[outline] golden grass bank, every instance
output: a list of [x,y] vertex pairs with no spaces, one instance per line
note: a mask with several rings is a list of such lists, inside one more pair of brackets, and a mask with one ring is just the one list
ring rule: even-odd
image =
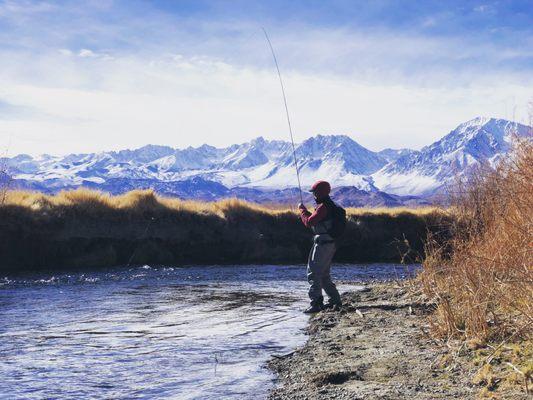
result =
[[[8,192],[0,208],[0,266],[3,271],[32,270],[56,268],[102,267],[131,264],[164,265],[278,263],[304,263],[311,244],[311,234],[299,222],[296,211],[288,208],[266,208],[234,199],[206,203],[160,197],[151,191],[134,191],[118,196],[81,189],[51,196],[30,192]],[[349,263],[364,262],[399,262],[403,259],[412,262],[423,257],[425,239],[429,232],[440,234],[450,217],[443,210],[436,208],[403,209],[348,209],[348,228],[337,253],[336,261]]]

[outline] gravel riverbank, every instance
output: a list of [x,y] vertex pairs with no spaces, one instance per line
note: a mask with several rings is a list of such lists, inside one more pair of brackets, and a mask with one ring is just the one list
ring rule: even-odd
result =
[[460,364],[448,366],[442,365],[448,351],[447,347],[438,345],[425,333],[428,329],[426,317],[430,307],[421,298],[408,293],[407,288],[392,283],[367,285],[364,292],[353,292],[342,295],[345,306],[341,312],[324,311],[311,318],[309,326],[309,339],[305,346],[291,354],[279,356],[270,361],[269,367],[278,374],[279,384],[270,394],[271,399],[434,399],[468,399],[476,397],[480,389],[471,383],[473,371],[463,370]]

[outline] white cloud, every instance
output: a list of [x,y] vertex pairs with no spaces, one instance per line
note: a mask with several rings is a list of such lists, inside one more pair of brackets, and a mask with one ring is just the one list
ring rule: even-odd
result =
[[69,56],[73,55],[73,52],[71,50],[63,48],[58,50],[59,53],[65,56]]
[[487,4],[480,4],[480,5],[473,8],[474,12],[483,13],[495,13],[496,11],[494,7],[494,6]]
[[[0,139],[12,135],[12,152],[47,153],[83,152],[141,146],[148,143],[166,144],[178,147],[207,143],[223,146],[262,135],[268,138],[287,139],[287,129],[275,69],[236,67],[215,58],[168,55],[152,59],[125,57],[108,60],[93,58],[90,64],[66,63],[62,57],[51,57],[43,64],[37,63],[35,71],[55,71],[55,75],[31,81],[0,75],[0,97],[38,112],[20,119],[0,120]],[[284,77],[296,138],[300,141],[313,134],[346,133],[364,145],[376,150],[386,147],[420,147],[430,143],[461,122],[481,114],[504,117],[505,103],[513,97],[517,105],[526,104],[532,89],[493,81],[462,88],[425,88],[360,82],[349,77],[337,77],[289,72]],[[522,118],[525,111],[518,109],[517,117]]]
[[0,3],[0,17],[3,16],[11,17],[24,16],[35,14],[50,12],[56,10],[56,6],[48,2],[42,1],[16,0],[17,1],[7,0]]
[[[83,48],[78,51],[77,55],[81,58],[96,58],[104,60],[111,60],[114,58],[108,54],[104,53],[99,53],[92,50]],[[69,53],[72,54],[72,52]]]
[[[12,152],[63,153],[125,148],[154,143],[183,147],[205,143],[222,146],[260,136],[286,139],[287,131],[277,79],[269,50],[256,21],[172,18],[155,12],[132,16],[125,11],[109,10],[112,1],[100,2],[95,0],[82,9],[77,5],[66,3],[59,9],[44,2],[0,2],[0,19],[6,17],[18,28],[0,33],[0,43],[11,43],[0,50],[0,102],[16,104],[25,110],[0,119],[0,149],[5,137],[12,136]],[[410,30],[323,28],[295,23],[285,25],[270,21],[270,32],[284,75],[297,140],[319,133],[347,133],[369,148],[398,147],[419,147],[428,144],[465,120],[481,115],[512,118],[513,105],[517,105],[517,120],[526,117],[523,107],[533,94],[532,74],[524,61],[533,56],[533,41],[527,37],[512,45],[482,40],[475,35],[425,36]],[[416,22],[428,28],[443,25],[444,16],[434,15]],[[97,19],[100,12],[106,16],[106,23]],[[116,18],[121,23],[109,23],[108,18]],[[36,23],[35,14],[46,14]]]

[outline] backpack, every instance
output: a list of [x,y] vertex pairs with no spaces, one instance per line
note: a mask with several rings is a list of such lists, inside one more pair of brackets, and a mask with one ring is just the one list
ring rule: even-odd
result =
[[329,212],[331,213],[332,225],[331,229],[328,232],[329,235],[335,239],[340,238],[343,234],[346,228],[347,222],[346,214],[346,210],[335,203],[331,200],[324,202],[328,208]]

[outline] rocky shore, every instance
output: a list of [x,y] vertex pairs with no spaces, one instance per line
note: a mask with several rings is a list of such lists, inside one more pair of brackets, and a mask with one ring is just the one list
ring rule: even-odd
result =
[[[412,399],[467,399],[476,398],[480,391],[480,387],[471,383],[477,369],[466,363],[454,361],[450,355],[450,348],[428,336],[427,315],[432,307],[420,296],[412,294],[407,287],[394,283],[367,285],[363,292],[351,292],[343,295],[344,307],[341,312],[324,311],[311,318],[309,326],[309,339],[305,346],[290,354],[277,356],[269,362],[269,367],[276,372],[279,380],[277,387],[270,394],[271,400],[318,399]],[[525,398],[523,393],[516,392],[500,398]]]

